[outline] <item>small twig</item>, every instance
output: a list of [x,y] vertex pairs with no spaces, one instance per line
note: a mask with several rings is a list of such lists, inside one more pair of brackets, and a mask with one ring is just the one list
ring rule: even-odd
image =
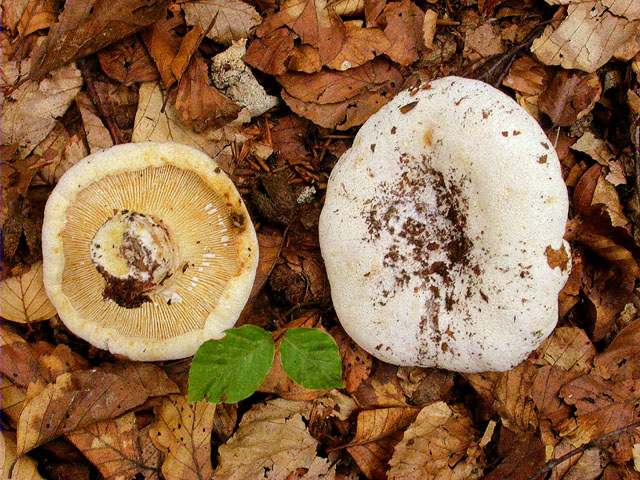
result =
[[640,421],[637,421],[601,436],[557,458],[546,463],[545,466],[533,475],[528,478],[528,480],[537,480],[540,476],[549,472],[562,463],[592,447],[596,446],[611,438],[621,434],[629,430],[640,427]]

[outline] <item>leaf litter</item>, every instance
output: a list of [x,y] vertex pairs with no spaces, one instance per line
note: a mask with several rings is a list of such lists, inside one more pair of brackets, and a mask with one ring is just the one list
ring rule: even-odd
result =
[[[53,3],[53,1],[2,1],[2,174],[3,274],[0,286],[0,387],[5,467],[13,463],[12,478],[193,478],[374,479],[401,478],[626,479],[638,477],[640,378],[638,264],[640,206],[638,188],[640,129],[640,7],[632,0],[427,1],[287,0],[280,2],[127,0]],[[559,155],[572,206],[566,237],[572,246],[573,270],[559,298],[560,322],[551,337],[523,363],[508,372],[467,375],[382,364],[355,345],[337,323],[318,246],[317,221],[330,171],[363,122],[403,88],[447,74],[474,75],[499,85],[539,121]],[[40,228],[45,198],[64,172],[89,153],[121,142],[177,141],[202,149],[217,159],[244,196],[257,227],[261,250],[259,275],[240,323],[260,326],[275,333],[277,356],[257,394],[236,404],[188,403],[186,395],[189,360],[162,365],[133,364],[91,347],[67,331],[47,299],[41,277]],[[344,389],[312,390],[293,383],[281,366],[279,347],[285,331],[302,327],[320,327],[332,335],[342,356]]]

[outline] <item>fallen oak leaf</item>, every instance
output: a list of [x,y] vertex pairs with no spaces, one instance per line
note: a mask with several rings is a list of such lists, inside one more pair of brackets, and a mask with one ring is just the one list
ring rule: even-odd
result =
[[99,471],[106,480],[128,480],[142,474],[145,480],[159,480],[160,460],[160,453],[151,443],[149,428],[140,430],[137,425],[135,413],[130,412],[117,418],[97,422],[67,434],[66,436]]
[[0,315],[8,320],[20,323],[29,323],[47,320],[55,315],[56,311],[46,295],[43,279],[42,268],[42,262],[38,262],[30,267],[27,271],[16,277],[11,277],[0,282]]
[[148,364],[136,364],[124,363],[115,365],[104,365],[99,368],[63,374],[57,377],[55,382],[46,386],[32,397],[28,398],[18,424],[17,434],[18,452],[22,454],[59,436],[98,421],[116,417],[144,403],[149,398],[178,392],[178,388],[159,367]]
[[56,123],[56,119],[64,114],[82,86],[82,78],[79,70],[73,65],[68,65],[53,72],[38,82],[34,80],[27,80],[7,95],[0,117],[0,135],[3,145],[18,144],[21,159],[25,157],[50,133]]
[[149,435],[154,446],[166,454],[161,468],[163,476],[166,480],[199,480],[211,478],[213,470],[211,462],[211,437],[216,405],[206,402],[188,403],[187,398],[181,395],[171,395],[163,399],[160,406],[154,409],[157,417],[154,423],[150,426]]
[[68,0],[56,24],[52,26],[44,42],[35,52],[32,60],[30,74],[31,78],[40,78],[50,71],[61,66],[95,52],[161,19],[165,12],[166,0]]
[[260,15],[253,6],[240,0],[198,0],[186,2],[182,0],[181,2],[187,24],[193,26],[197,25],[205,32],[211,24],[211,29],[207,33],[207,37],[218,43],[229,45],[234,41],[249,37],[255,27],[261,23]]
[[[407,428],[400,443],[395,448],[390,462],[389,479],[425,479],[449,478],[458,479],[478,479],[482,477],[484,464],[482,451],[475,439],[476,433],[470,417],[460,406],[449,407],[445,402],[437,402],[422,409],[413,423]],[[452,462],[453,457],[456,461]]]

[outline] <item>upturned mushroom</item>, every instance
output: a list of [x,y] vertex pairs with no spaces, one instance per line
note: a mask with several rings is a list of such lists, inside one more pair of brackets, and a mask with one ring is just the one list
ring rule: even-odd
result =
[[448,76],[402,92],[365,123],[356,136],[352,148],[343,154],[332,172],[320,221],[320,242],[338,318],[349,335],[373,356],[392,364],[443,368],[460,372],[504,371],[518,364],[548,336],[557,322],[557,297],[569,274],[569,248],[563,238],[568,211],[568,198],[557,155],[538,123],[510,97],[480,81]]
[[122,145],[88,156],[65,173],[51,194],[46,205],[43,227],[43,267],[46,292],[65,325],[75,334],[96,346],[135,360],[161,360],[183,358],[193,354],[204,340],[222,337],[224,330],[233,326],[249,296],[258,263],[258,245],[254,228],[241,197],[232,182],[209,156],[190,147],[172,143],[141,143]]

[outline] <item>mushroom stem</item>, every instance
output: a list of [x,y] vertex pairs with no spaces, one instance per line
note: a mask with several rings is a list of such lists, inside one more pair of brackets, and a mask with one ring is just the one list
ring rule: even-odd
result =
[[91,260],[106,281],[104,296],[127,308],[135,308],[148,299],[147,294],[154,290],[168,277],[173,274],[175,268],[174,249],[167,229],[161,221],[149,215],[124,210],[117,213],[103,224],[96,233],[91,243]]

